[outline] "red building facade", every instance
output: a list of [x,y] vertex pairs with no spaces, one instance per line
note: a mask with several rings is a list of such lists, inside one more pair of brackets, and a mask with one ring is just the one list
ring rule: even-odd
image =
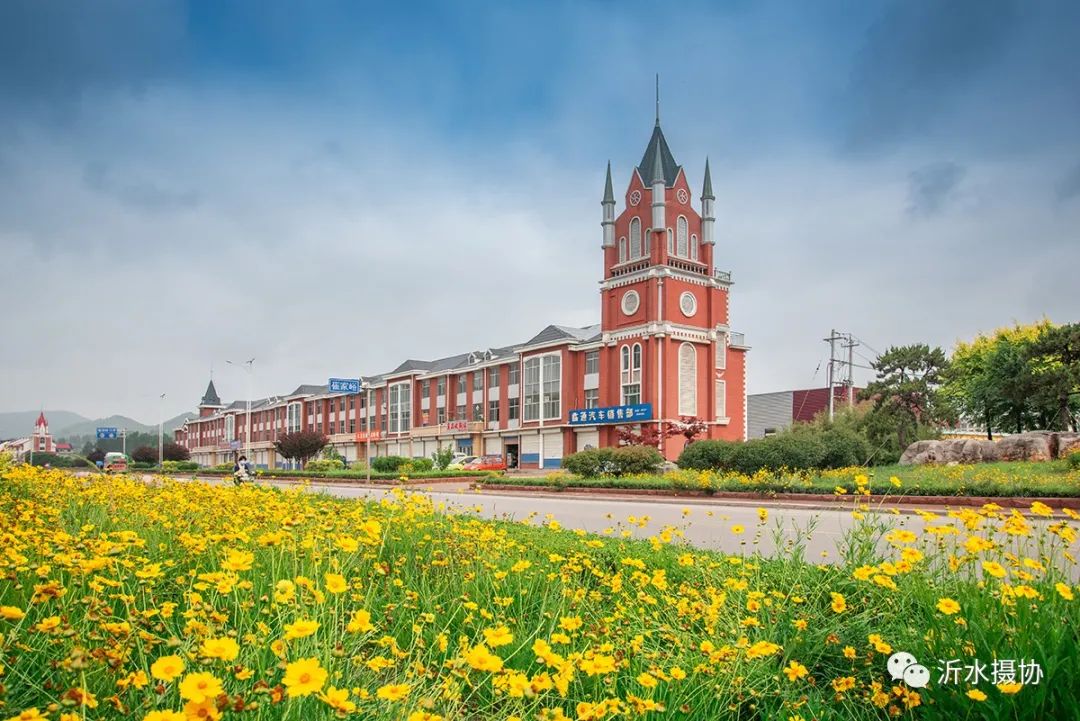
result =
[[[176,431],[176,441],[191,449],[193,459],[205,464],[227,463],[240,448],[248,451],[257,465],[275,467],[285,463],[273,450],[273,440],[281,433],[304,429],[323,432],[349,461],[372,454],[426,457],[445,444],[470,454],[502,454],[522,467],[558,467],[565,455],[585,448],[617,445],[622,409],[638,408],[634,425],[666,423],[692,417],[706,421],[708,438],[741,439],[746,435],[745,358],[748,349],[742,336],[729,328],[730,273],[715,270],[715,202],[707,160],[699,210],[694,208],[688,178],[671,154],[658,119],[640,164],[632,169],[618,216],[609,164],[602,203],[602,267],[600,324],[581,328],[552,325],[522,343],[478,350],[431,361],[407,360],[389,373],[360,375],[364,390],[358,395],[331,394],[325,385],[301,385],[290,394],[253,401],[250,420],[245,416],[246,402],[222,403],[211,381],[199,407],[199,416]],[[662,453],[673,460],[682,449],[682,437],[665,440]]]

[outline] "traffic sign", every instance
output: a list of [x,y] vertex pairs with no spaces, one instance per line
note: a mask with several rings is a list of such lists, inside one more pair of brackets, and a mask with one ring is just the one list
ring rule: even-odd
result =
[[96,437],[99,439],[114,439],[119,437],[119,430],[115,427],[96,427]]
[[359,379],[330,378],[328,382],[328,393],[360,394],[361,384]]

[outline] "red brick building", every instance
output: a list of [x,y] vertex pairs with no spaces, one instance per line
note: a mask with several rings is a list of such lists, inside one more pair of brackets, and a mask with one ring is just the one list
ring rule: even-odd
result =
[[[199,407],[199,416],[176,431],[176,441],[190,449],[193,459],[206,465],[230,461],[237,449],[248,449],[257,466],[282,466],[272,445],[280,433],[309,428],[326,434],[347,460],[362,458],[370,441],[372,454],[425,457],[446,444],[472,454],[503,454],[523,467],[558,467],[564,455],[589,447],[617,445],[617,425],[641,425],[694,417],[707,421],[709,438],[741,439],[746,437],[745,341],[729,327],[730,272],[715,270],[715,211],[709,164],[706,160],[699,210],[694,207],[688,178],[671,153],[658,119],[640,164],[632,169],[618,214],[609,163],[602,203],[602,267],[600,324],[581,328],[552,325],[515,345],[481,349],[431,361],[407,360],[389,372],[360,376],[364,390],[356,395],[330,394],[326,385],[300,385],[289,394],[253,401],[250,421],[245,414],[246,402],[222,403],[211,381]],[[681,437],[666,440],[663,455],[675,459],[684,443]]]

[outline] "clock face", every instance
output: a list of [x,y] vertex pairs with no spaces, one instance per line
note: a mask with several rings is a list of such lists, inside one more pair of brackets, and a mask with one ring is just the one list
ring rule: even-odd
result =
[[624,314],[628,316],[632,315],[639,309],[640,301],[637,291],[630,290],[623,294],[621,301],[621,308]]
[[686,204],[689,199],[689,195],[685,189],[679,189],[677,193],[677,198],[680,203]]
[[640,190],[635,190],[630,193],[629,199],[631,206],[637,206],[640,202],[642,196]]
[[685,292],[681,295],[679,303],[681,312],[688,317],[692,316],[696,313],[697,307],[696,297],[690,292]]

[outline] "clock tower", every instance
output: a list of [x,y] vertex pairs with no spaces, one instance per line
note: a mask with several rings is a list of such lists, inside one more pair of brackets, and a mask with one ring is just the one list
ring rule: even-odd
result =
[[[709,163],[706,159],[699,209],[695,209],[685,171],[675,160],[662,131],[658,117],[641,161],[631,172],[620,212],[617,216],[609,162],[602,205],[604,275],[601,284],[601,324],[602,336],[600,406],[646,403],[652,406],[653,420],[644,423],[680,422],[692,418],[708,423],[708,431],[700,437],[733,440],[745,439],[745,345],[742,334],[732,333],[729,326],[730,273],[714,269],[715,233],[714,197]],[[666,457],[673,460],[683,448],[682,436],[666,439],[661,449]],[[602,445],[615,445],[615,429],[602,427]]]

